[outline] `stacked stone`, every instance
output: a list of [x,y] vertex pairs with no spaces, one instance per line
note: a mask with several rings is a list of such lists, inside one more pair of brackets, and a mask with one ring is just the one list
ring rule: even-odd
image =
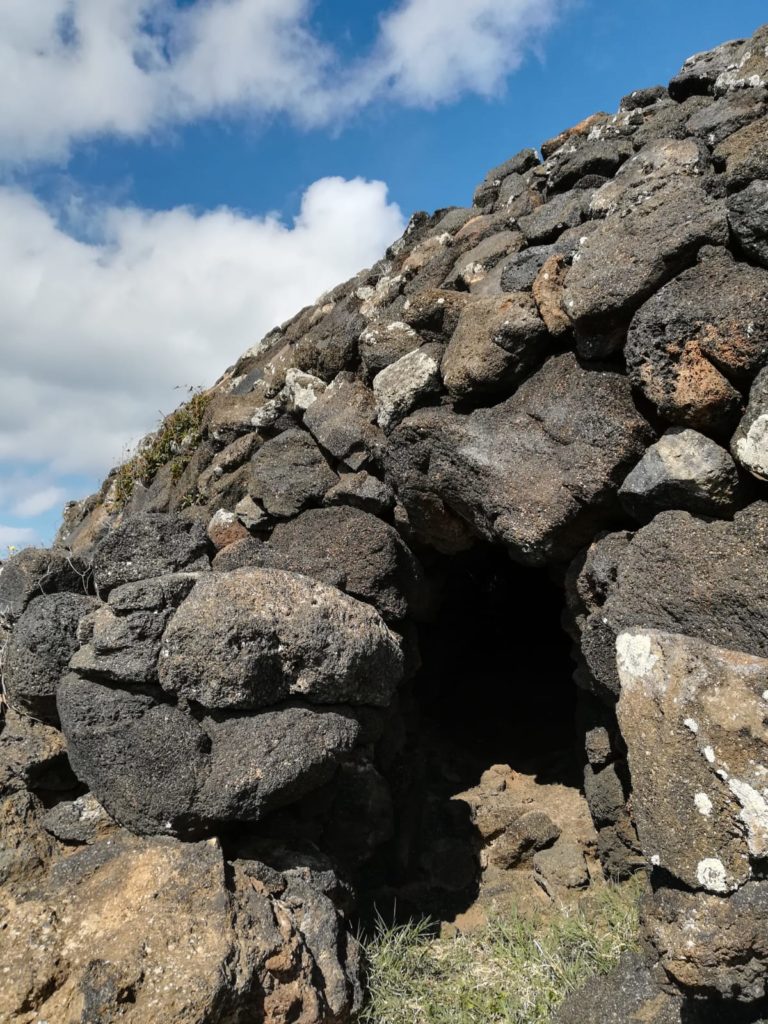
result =
[[[616,114],[599,114],[488,172],[469,207],[416,215],[382,260],[273,331],[226,372],[209,393],[201,441],[134,491],[123,506],[114,474],[95,497],[69,509],[54,550],[21,552],[0,572],[0,609],[8,639],[3,679],[10,710],[1,738],[4,814],[16,843],[3,854],[6,912],[17,933],[57,916],[54,934],[13,959],[14,987],[0,1008],[14,1019],[217,1021],[255,1012],[268,1022],[351,1019],[360,1001],[355,946],[340,927],[345,888],[308,838],[347,862],[361,864],[392,834],[392,811],[383,766],[399,687],[419,665],[413,625],[430,612],[431,594],[422,564],[432,550],[448,557],[484,540],[519,562],[565,570],[585,740],[586,788],[607,869],[620,874],[647,864],[654,884],[642,917],[655,974],[637,985],[636,1020],[680,1020],[680,999],[756,1004],[767,995],[768,808],[768,491],[768,26],[752,37],[691,58],[672,83],[626,96]],[[151,885],[114,926],[104,961],[89,960],[83,939],[62,971],[55,952],[65,934],[84,934],[104,910],[98,894],[135,876],[159,878],[175,928],[208,958],[193,978],[163,988],[117,947],[134,941],[151,901]],[[294,844],[278,864],[276,839],[225,865],[215,835],[260,822]],[[47,815],[39,795],[75,784],[88,789]],[[72,899],[91,900],[75,924],[60,908]],[[176,974],[178,957],[158,955],[161,969]]]

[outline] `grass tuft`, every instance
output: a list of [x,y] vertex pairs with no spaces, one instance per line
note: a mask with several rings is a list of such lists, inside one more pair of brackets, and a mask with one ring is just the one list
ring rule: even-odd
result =
[[544,1024],[563,999],[591,977],[611,971],[624,951],[636,948],[638,929],[638,902],[644,881],[641,877],[622,884],[608,884],[583,901],[582,906],[537,922],[514,915],[497,916],[481,931],[452,938],[435,938],[434,926],[428,919],[390,927],[379,919],[373,939],[367,944],[369,1001],[361,1017],[362,1024]]
[[176,410],[164,419],[156,433],[143,440],[134,456],[118,468],[114,485],[114,505],[121,509],[131,499],[137,481],[148,487],[161,467],[170,464],[173,483],[178,481],[187,465],[194,450],[202,439],[202,423],[205,412],[213,396],[209,393],[198,392]]

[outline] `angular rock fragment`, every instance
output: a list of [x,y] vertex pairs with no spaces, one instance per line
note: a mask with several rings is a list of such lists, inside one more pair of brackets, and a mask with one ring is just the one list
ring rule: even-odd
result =
[[704,515],[727,516],[734,511],[739,481],[735,464],[727,452],[712,440],[692,430],[673,427],[665,433],[660,440],[650,447],[637,465],[626,478],[618,492],[623,505],[632,515],[641,520],[651,518],[656,512],[676,508]]
[[637,312],[630,326],[626,349],[627,364],[632,380],[657,407],[661,415],[672,422],[699,430],[723,432],[734,421],[741,407],[741,396],[733,382],[745,381],[761,367],[768,351],[768,272],[733,260],[725,250],[707,249],[697,265],[666,285]]
[[96,547],[93,558],[94,582],[102,598],[113,588],[124,584],[183,570],[192,572],[209,569],[207,537],[202,523],[189,520],[178,514],[144,513],[128,517],[110,531]]
[[461,416],[446,409],[421,411],[404,422],[390,437],[389,470],[414,529],[426,540],[444,544],[457,532],[456,521],[466,523],[475,534],[504,544],[515,559],[534,564],[562,558],[585,542],[611,512],[618,480],[641,453],[653,434],[633,405],[626,378],[610,372],[586,370],[569,354],[552,358],[506,402]]
[[716,147],[713,154],[715,165],[723,167],[728,190],[736,191],[748,185],[753,179],[768,179],[768,117],[763,117],[748,124],[728,137]]
[[100,607],[87,621],[88,633],[87,640],[72,657],[70,664],[73,670],[86,677],[99,681],[125,685],[157,684],[157,663],[163,632],[174,610],[189,593],[200,574],[179,573],[121,586],[111,591],[108,605]]
[[768,578],[768,505],[760,501],[735,514],[733,522],[705,521],[680,511],[661,512],[652,522],[638,531],[617,559],[614,582],[608,584],[606,599],[589,613],[583,625],[581,648],[597,685],[604,694],[618,696],[620,686],[615,664],[615,637],[626,629],[649,628],[703,638],[715,645],[738,650],[760,657],[768,657],[768,588],[763,581]]
[[363,365],[371,378],[387,366],[420,346],[424,341],[409,324],[403,321],[384,321],[369,324],[362,333],[360,339],[360,354]]
[[608,218],[584,240],[574,256],[565,291],[565,307],[583,339],[585,355],[601,349],[598,343],[588,340],[594,335],[604,335],[619,322],[628,320],[634,310],[673,275],[693,263],[699,248],[711,244],[726,244],[727,228],[724,204],[708,196],[694,179],[681,176],[668,181],[663,187],[637,193],[621,216]]
[[730,65],[741,50],[744,40],[740,39],[725,43],[711,50],[695,54],[686,59],[681,70],[670,82],[668,87],[670,96],[677,101],[681,101],[694,94],[709,94],[713,92],[716,80]]
[[428,344],[402,357],[378,373],[372,383],[379,427],[385,430],[390,430],[416,407],[424,403],[440,390],[440,360],[444,351],[440,345]]
[[394,494],[391,488],[382,481],[363,470],[357,473],[341,474],[338,483],[327,492],[324,501],[328,506],[348,505],[381,517],[387,516],[394,504]]
[[501,296],[474,300],[464,310],[442,360],[442,377],[449,394],[456,400],[476,398],[510,389],[547,351],[547,332],[532,296],[520,292]]
[[60,680],[65,673],[70,659],[79,645],[77,633],[80,620],[99,605],[98,601],[82,594],[58,593],[34,598],[19,619],[5,651],[3,682],[10,705],[45,722],[57,723],[56,702],[56,691]]
[[296,696],[320,704],[342,703],[387,705],[402,676],[402,655],[397,641],[374,609],[339,592],[334,588],[285,571],[253,568],[213,574],[199,582],[171,620],[164,634],[158,670],[162,687],[178,697],[193,700],[207,708],[258,709]]
[[539,245],[555,241],[566,229],[577,226],[587,217],[592,191],[579,189],[554,197],[530,214],[519,219],[519,226],[530,246]]
[[384,437],[376,425],[376,405],[369,389],[359,382],[340,375],[328,387],[324,393],[304,415],[304,423],[319,445],[334,458],[340,460],[351,469],[358,469],[367,462],[378,458],[380,449],[384,442]]
[[719,996],[737,1003],[750,1003],[765,996],[768,974],[768,882],[748,882],[730,897],[690,892],[664,887],[643,902],[642,915],[644,930],[667,975],[686,991],[712,999]]
[[252,458],[250,489],[251,496],[259,501],[269,514],[279,517],[291,517],[310,505],[320,503],[326,491],[337,482],[337,477],[310,435],[301,430],[290,429],[265,442]]

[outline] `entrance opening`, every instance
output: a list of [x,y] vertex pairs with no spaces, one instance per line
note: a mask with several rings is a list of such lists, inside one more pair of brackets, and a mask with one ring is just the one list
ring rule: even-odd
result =
[[434,621],[419,625],[419,646],[422,663],[404,700],[408,733],[402,768],[395,776],[396,837],[388,852],[387,882],[374,896],[379,910],[394,920],[426,915],[450,921],[477,900],[488,839],[476,828],[477,808],[471,804],[481,781],[488,788],[489,769],[496,765],[510,766],[507,774],[499,773],[498,789],[518,777],[525,801],[536,811],[537,784],[581,787],[581,767],[576,747],[575,714],[577,694],[572,675],[569,638],[562,629],[563,591],[544,570],[516,566],[503,550],[486,544],[459,555],[436,559],[428,571],[436,586],[439,605]]

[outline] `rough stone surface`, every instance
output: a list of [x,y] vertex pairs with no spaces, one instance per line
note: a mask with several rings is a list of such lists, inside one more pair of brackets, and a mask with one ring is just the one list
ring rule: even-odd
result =
[[171,620],[164,634],[159,666],[160,681],[165,691],[212,708],[261,708],[291,697],[300,697],[315,703],[387,704],[402,675],[402,655],[396,639],[373,608],[338,592],[335,588],[289,572],[256,568],[216,574],[201,580]]
[[626,478],[619,490],[619,496],[625,508],[638,519],[650,519],[656,512],[676,508],[704,515],[725,516],[734,511],[739,481],[735,464],[727,452],[712,440],[690,429],[672,428],[664,434],[660,440],[648,448],[642,459]]
[[456,519],[479,535],[505,544],[515,558],[536,564],[574,552],[598,527],[599,520],[611,509],[611,493],[651,436],[650,428],[632,405],[626,379],[614,373],[583,370],[571,354],[552,358],[505,403],[460,417],[445,409],[418,413],[404,422],[391,436],[390,471],[415,529],[438,545],[450,539]]
[[651,864],[663,868],[690,889],[702,888],[712,893],[729,893],[752,877],[751,859],[761,861],[768,853],[768,767],[764,764],[768,731],[765,724],[768,686],[768,660],[717,647],[677,634],[635,629],[622,632],[617,639],[617,663],[621,687],[618,714],[633,780],[633,811],[641,842]]
[[205,529],[202,523],[188,520],[181,516],[158,513],[146,513],[130,516],[108,533],[95,549],[93,559],[94,580],[99,594],[104,597],[113,588],[124,584],[179,571],[196,571],[209,569]]
[[[255,864],[236,868],[232,888],[227,887],[222,852],[216,843],[185,844],[169,839],[140,840],[123,834],[119,838],[100,842],[56,863],[34,892],[4,898],[3,963],[8,968],[0,994],[0,1016],[26,1024],[47,1019],[62,1024],[110,1024],[118,1021],[216,1024],[223,1020],[259,1019],[266,1024],[315,1024],[346,1019],[360,1001],[356,945],[350,936],[346,956],[334,908],[327,898],[304,885],[300,900],[282,880],[284,893],[272,895],[254,882]],[[324,913],[324,928],[311,930],[304,922],[309,912]],[[18,941],[34,935],[35,942]]]
[[724,250],[707,250],[698,264],[665,286],[638,311],[630,326],[626,350],[627,363],[632,380],[658,408],[660,414],[672,422],[701,430],[722,430],[737,417],[742,399],[734,384],[743,381],[758,370],[768,355],[768,274],[763,270],[734,262]]
[[26,548],[0,566],[0,616],[12,621],[18,618],[34,597],[66,591],[81,594],[87,593],[90,574],[82,561],[59,551],[34,548]]
[[[467,207],[415,214],[380,259],[256,341],[205,393],[206,409],[195,429],[144,465],[127,501],[115,469],[96,494],[68,506],[52,551],[25,550],[0,566],[0,641],[4,696],[62,729],[5,706],[0,728],[0,943],[7,986],[0,985],[0,1017],[24,1024],[196,1021],[200,1024],[352,1024],[360,1007],[357,952],[343,919],[374,905],[444,921],[446,932],[471,930],[508,909],[536,915],[579,903],[608,876],[651,875],[641,928],[648,972],[632,959],[567,1001],[560,1019],[651,1024],[754,1024],[765,995],[766,715],[768,644],[768,247],[768,25],[753,35],[691,58],[670,85],[641,89],[546,141],[492,168]],[[562,622],[572,646],[573,690],[555,638],[557,587],[566,593]]]
[[385,430],[390,430],[416,407],[423,404],[440,389],[440,375],[439,370],[442,347],[433,345],[427,345],[405,355],[379,372],[373,380],[373,390],[376,406],[378,424]]
[[617,968],[605,976],[593,979],[585,986],[568,997],[552,1018],[552,1024],[683,1024],[684,1019],[681,1015],[681,1000],[662,992],[655,981],[651,973],[638,955],[628,953],[623,956]]
[[343,461],[350,469],[358,469],[371,459],[375,460],[385,439],[376,425],[376,404],[370,391],[359,382],[338,377],[304,415],[304,423],[319,445],[334,458]]
[[291,522],[277,527],[269,543],[271,549],[284,557],[287,568],[338,587],[357,599],[373,604],[386,620],[403,618],[409,613],[418,618],[428,604],[422,569],[395,529],[373,516],[353,508],[331,508],[316,510],[309,510]]
[[768,506],[761,501],[736,514],[732,522],[706,521],[680,511],[661,512],[651,523],[639,530],[618,556],[614,582],[608,584],[606,599],[588,614],[583,625],[581,648],[593,677],[602,693],[619,694],[619,681],[615,665],[615,638],[626,629],[649,628],[697,637],[714,645],[738,650],[760,657],[768,657],[768,589],[764,581],[768,576]]
[[479,299],[469,304],[463,312],[442,361],[442,377],[450,395],[458,400],[508,391],[545,355],[548,345],[545,325],[531,296],[521,292],[497,297]]
[[326,491],[337,482],[337,477],[310,435],[300,430],[292,429],[280,434],[260,447],[251,460],[250,495],[259,501],[269,514],[279,517],[289,517],[297,514],[306,507],[320,503]]
[[748,882],[728,899],[716,895],[692,893],[664,887],[644,903],[643,910],[644,925],[652,947],[669,977],[687,991],[710,997],[720,995],[736,1002],[751,1002],[766,995],[768,952],[768,882]]
[[137,834],[198,835],[225,821],[253,821],[323,785],[332,777],[338,761],[352,750],[360,735],[360,724],[350,712],[292,707],[239,717],[211,718],[200,723],[174,706],[162,704],[145,695],[131,694],[70,676],[64,681],[58,702],[73,766],[112,818]]
[[21,616],[6,649],[3,676],[5,691],[10,704],[18,710],[25,712],[45,721],[56,723],[56,690],[60,679],[65,672],[70,659],[78,646],[77,632],[80,619],[99,604],[95,599],[72,593],[59,593],[40,596],[33,599]]
[[727,70],[741,49],[744,40],[735,40],[723,44],[711,50],[695,54],[685,61],[681,70],[670,82],[668,87],[670,96],[676,100],[681,101],[694,94],[713,92],[715,84],[720,74]]
[[735,191],[746,186],[754,179],[765,179],[768,175],[768,118],[764,117],[748,124],[728,137],[715,148],[713,156],[717,164],[724,165],[724,172],[729,190]]
[[768,181],[757,180],[750,183],[747,187],[728,198],[728,219],[732,233],[746,256],[764,267],[768,267]]
[[731,441],[731,450],[738,463],[759,480],[768,480],[768,368],[764,368],[757,375],[752,385],[746,410]]
[[[699,249],[707,244],[724,244],[727,240],[727,226],[724,203],[709,197],[695,180],[681,177],[668,182],[662,187],[633,195],[630,205],[615,217],[609,218],[587,237],[577,251],[565,290],[565,308],[585,339],[605,333],[617,320],[628,319],[637,307],[672,276],[693,262]],[[585,342],[586,354],[596,347]]]

